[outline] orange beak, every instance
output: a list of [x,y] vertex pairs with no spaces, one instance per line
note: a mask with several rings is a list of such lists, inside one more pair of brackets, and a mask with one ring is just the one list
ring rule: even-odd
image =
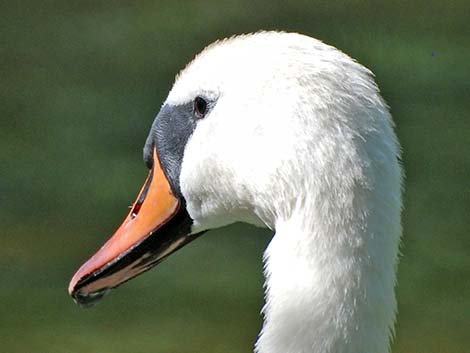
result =
[[192,221],[178,198],[173,193],[161,166],[155,148],[153,154],[153,166],[130,212],[122,224],[111,238],[88,261],[83,264],[73,277],[69,286],[69,294],[80,304],[90,304],[100,299],[109,290],[123,283],[154,266],[168,255],[197,237],[190,234]]

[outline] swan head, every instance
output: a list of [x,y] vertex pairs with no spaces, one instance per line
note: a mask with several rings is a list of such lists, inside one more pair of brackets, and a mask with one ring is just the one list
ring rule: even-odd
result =
[[[304,204],[307,197],[314,198],[316,193],[333,191],[339,175],[347,175],[351,183],[360,179],[361,183],[368,183],[364,172],[373,157],[361,149],[389,149],[391,158],[395,158],[396,143],[390,128],[389,114],[369,71],[338,50],[306,36],[290,33],[264,32],[253,35],[239,36],[214,43],[197,56],[179,75],[151,129],[144,152],[144,159],[150,160],[153,146],[158,150],[180,148],[179,153],[158,153],[163,161],[172,154],[172,162],[167,162],[174,185],[186,202],[186,207],[193,221],[192,228],[194,232],[215,228],[237,221],[241,221],[274,229],[277,219],[291,217],[293,212]],[[198,116],[196,109],[201,99],[206,108],[203,116]],[[178,131],[172,136],[185,142],[179,143],[169,137],[169,131]],[[377,147],[371,137],[384,140]],[[358,140],[370,139],[358,148]]]
[[[313,242],[348,243],[358,255],[361,245],[372,240],[379,226],[399,235],[401,173],[397,158],[399,151],[387,106],[383,101],[373,80],[371,72],[338,50],[319,41],[300,34],[272,32],[261,32],[256,34],[238,36],[214,43],[202,51],[178,76],[151,128],[144,149],[144,159],[150,169],[150,174],[129,215],[113,237],[77,271],[68,290],[78,303],[86,304],[100,299],[104,293],[151,267],[207,230],[240,221],[275,230],[293,217],[298,220],[299,228],[310,230],[311,238],[305,240],[305,247],[311,247]],[[394,234],[390,253],[392,298],[398,238]],[[374,243],[364,257],[382,255]],[[385,217],[377,210],[384,205],[387,211]],[[308,256],[318,255],[313,250]]]

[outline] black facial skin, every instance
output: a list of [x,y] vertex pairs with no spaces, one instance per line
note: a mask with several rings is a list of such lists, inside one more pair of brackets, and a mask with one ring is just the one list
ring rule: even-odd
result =
[[184,151],[187,143],[197,125],[197,121],[207,115],[216,102],[204,98],[198,97],[194,99],[204,99],[207,104],[207,111],[202,115],[195,110],[195,100],[181,105],[174,105],[164,104],[152,125],[151,129],[146,141],[144,149],[144,160],[150,168],[153,163],[152,151],[155,146],[163,170],[169,182],[173,192],[177,197],[183,200],[183,197],[181,193],[179,180]]
[[151,129],[144,148],[144,159],[147,165],[152,165],[152,152],[155,145],[157,152],[163,170],[169,182],[173,192],[178,198],[182,198],[179,182],[182,161],[185,147],[188,140],[196,127],[197,122],[194,116],[193,101],[182,105],[173,106],[165,104],[160,111],[152,125]]

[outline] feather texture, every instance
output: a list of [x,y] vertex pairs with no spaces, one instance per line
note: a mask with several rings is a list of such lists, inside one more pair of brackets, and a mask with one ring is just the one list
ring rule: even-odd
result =
[[242,221],[271,228],[275,234],[264,255],[266,280],[266,303],[263,309],[264,325],[255,347],[256,353],[388,353],[395,319],[396,305],[394,291],[401,226],[400,220],[402,171],[397,159],[401,154],[388,108],[381,97],[371,72],[340,51],[315,39],[295,33],[261,32],[256,34],[233,37],[210,45],[179,74],[166,102],[171,105],[186,104],[199,95],[209,96],[216,103],[208,116],[201,120],[186,144],[180,178],[181,190],[194,223],[194,232]]

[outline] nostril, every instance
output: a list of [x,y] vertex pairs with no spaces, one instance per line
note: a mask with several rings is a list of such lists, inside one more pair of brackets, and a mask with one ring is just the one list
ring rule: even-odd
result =
[[141,202],[136,202],[136,203],[132,211],[131,215],[131,219],[134,219],[137,215],[139,212],[141,208],[142,204]]
[[152,181],[153,177],[153,169],[151,169],[148,177],[141,193],[137,200],[133,206],[130,207],[132,208],[131,215],[131,219],[132,219],[136,218],[141,208],[146,197]]

